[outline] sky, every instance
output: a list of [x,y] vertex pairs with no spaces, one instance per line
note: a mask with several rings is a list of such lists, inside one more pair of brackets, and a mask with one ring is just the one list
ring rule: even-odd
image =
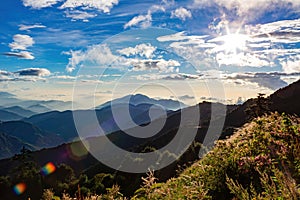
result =
[[218,101],[226,103],[236,103],[240,96],[243,100],[254,97],[259,93],[269,94],[299,79],[300,71],[300,0],[180,0],[138,0],[134,1],[126,0],[9,0],[0,9],[0,90],[11,93],[23,99],[77,101],[82,106],[87,106],[91,103],[100,104],[110,99],[134,93],[142,93],[154,98],[171,98],[191,105],[201,101]]

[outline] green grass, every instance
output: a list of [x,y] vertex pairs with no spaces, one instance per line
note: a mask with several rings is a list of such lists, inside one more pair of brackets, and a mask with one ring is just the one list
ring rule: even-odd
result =
[[[270,115],[255,119],[237,131],[231,138],[217,142],[214,148],[200,160],[196,162],[190,167],[184,170],[178,177],[169,179],[166,183],[158,183],[153,172],[149,172],[147,177],[142,178],[143,186],[135,192],[131,200],[164,199],[173,199],[218,200],[236,199],[245,200],[300,200],[300,119],[282,114],[275,113]],[[107,193],[99,196],[95,195],[85,198],[86,200],[113,199],[125,200],[126,199],[120,192],[119,186],[114,185],[111,189],[106,189]],[[48,196],[54,195],[47,189],[43,195]],[[62,199],[67,200],[71,198],[66,194]]]
[[299,118],[283,115],[276,113],[268,116],[261,117],[254,120],[239,130],[230,138],[226,140],[218,142],[212,151],[199,161],[195,163],[184,171],[179,177],[170,179],[165,183],[157,184],[150,175],[144,182],[144,186],[140,189],[136,191],[135,196],[131,199],[236,199],[296,199],[300,199],[300,192],[299,188],[300,180],[300,127]]

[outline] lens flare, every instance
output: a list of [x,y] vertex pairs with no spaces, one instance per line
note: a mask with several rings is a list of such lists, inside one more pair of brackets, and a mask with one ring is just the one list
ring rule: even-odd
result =
[[55,165],[52,163],[50,162],[48,163],[43,167],[41,171],[44,175],[48,175],[54,172],[56,169]]
[[74,143],[70,144],[69,149],[68,148],[71,158],[75,160],[80,160],[88,155],[88,152],[87,147],[86,147],[80,142],[72,142]]
[[24,183],[20,183],[16,185],[15,185],[13,189],[16,194],[19,195],[23,194],[25,192],[26,188],[26,184]]

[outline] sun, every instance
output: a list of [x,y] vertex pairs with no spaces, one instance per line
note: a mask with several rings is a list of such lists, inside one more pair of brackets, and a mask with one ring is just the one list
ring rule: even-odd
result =
[[223,37],[219,39],[223,42],[223,46],[222,44],[221,49],[225,51],[228,54],[236,54],[239,52],[237,51],[242,51],[246,49],[247,48],[246,44],[247,45],[248,36],[243,34],[239,34],[235,33],[236,34],[229,34],[222,36]]

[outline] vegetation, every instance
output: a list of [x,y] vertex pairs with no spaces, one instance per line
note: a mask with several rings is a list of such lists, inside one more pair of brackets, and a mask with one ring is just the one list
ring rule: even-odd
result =
[[299,119],[275,113],[269,116],[256,119],[237,132],[230,139],[218,142],[215,148],[202,159],[186,170],[177,178],[173,178],[158,187],[154,184],[150,188],[146,183],[143,187],[146,192],[142,193],[138,190],[134,199],[161,199],[267,199],[300,199],[300,191],[299,187],[300,181],[300,128]]
[[[134,200],[153,199],[238,199],[244,200],[261,199],[300,199],[300,119],[282,114],[274,113],[267,116],[258,117],[237,131],[233,136],[226,140],[218,141],[214,149],[191,166],[187,165],[185,169],[176,177],[169,179],[164,184],[162,178],[166,171],[177,168],[172,167],[155,173],[151,171],[144,177],[137,175],[133,178],[121,173],[95,173],[91,176],[84,174],[76,176],[72,168],[64,164],[57,166],[56,171],[46,176],[40,173],[39,167],[33,162],[26,161],[29,152],[23,151],[19,156],[22,161],[19,166],[12,171],[9,176],[0,177],[0,197],[6,199],[41,199],[62,199],[67,200],[75,197],[80,200],[119,199],[130,199]],[[189,149],[174,165],[182,165],[188,161],[194,160],[200,147],[199,143],[194,143]],[[25,181],[29,189],[23,194],[19,196],[5,192],[21,181]],[[141,187],[132,194],[123,193],[125,184],[135,188]],[[153,151],[153,147],[147,146],[142,151]]]

